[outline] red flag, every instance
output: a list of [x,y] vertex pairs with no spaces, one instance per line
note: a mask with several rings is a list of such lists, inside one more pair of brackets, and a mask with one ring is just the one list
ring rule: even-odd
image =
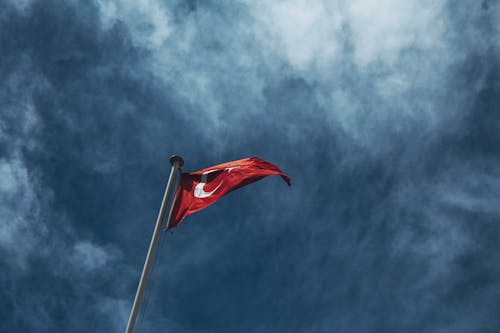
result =
[[176,195],[171,220],[168,227],[169,229],[178,225],[187,216],[209,206],[226,194],[236,189],[252,183],[271,175],[280,175],[289,186],[291,185],[290,178],[274,165],[257,157],[253,157],[225,163],[191,173],[182,173]]

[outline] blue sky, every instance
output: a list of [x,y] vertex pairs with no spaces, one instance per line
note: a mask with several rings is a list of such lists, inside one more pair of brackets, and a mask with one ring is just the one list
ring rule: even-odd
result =
[[169,156],[175,153],[185,157],[185,172],[254,155],[276,164],[293,179],[289,189],[279,177],[271,177],[232,193],[208,209],[191,216],[171,233],[164,234],[141,327],[146,332],[499,332],[500,301],[500,144],[500,6],[498,1],[402,1],[396,0],[310,1],[66,1],[5,0],[0,11],[0,209],[0,332],[121,332],[125,328],[169,170]]

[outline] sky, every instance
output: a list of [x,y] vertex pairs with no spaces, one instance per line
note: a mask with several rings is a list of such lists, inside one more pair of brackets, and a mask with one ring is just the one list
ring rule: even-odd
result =
[[263,1],[99,0],[95,1],[3,0],[0,11],[0,268],[0,332],[124,332],[170,168],[169,158],[173,153],[184,157],[187,172],[254,155],[274,163],[293,179],[289,189],[279,177],[270,177],[229,194],[214,205],[191,216],[171,232],[163,233],[140,322],[140,332],[500,332],[500,2],[492,0],[439,0]]

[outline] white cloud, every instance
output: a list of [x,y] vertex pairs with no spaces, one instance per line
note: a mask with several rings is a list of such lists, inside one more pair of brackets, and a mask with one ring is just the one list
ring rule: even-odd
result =
[[156,49],[162,46],[168,38],[171,33],[170,20],[170,15],[167,9],[160,2],[152,0],[140,0],[134,1],[122,0],[116,1],[102,0],[97,1],[101,16],[101,22],[104,28],[109,28],[120,21],[126,22],[127,26],[130,30],[133,41],[136,46],[143,47],[149,49]]
[[[41,206],[36,190],[36,185],[25,162],[23,151],[35,149],[35,145],[33,135],[36,131],[39,121],[30,98],[30,92],[44,83],[36,75],[27,80],[15,71],[5,78],[1,95],[6,94],[12,94],[17,97],[14,102],[3,106],[2,115],[0,119],[0,140],[6,148],[5,155],[0,158],[0,209],[0,248],[10,255],[5,258],[13,267],[25,269],[26,259],[38,244],[38,237],[42,237],[46,232],[45,224],[37,222],[40,216]],[[21,57],[18,64],[23,70],[31,68],[29,63]],[[23,92],[22,96],[16,96],[13,92]],[[12,131],[12,124],[16,125],[16,131]]]
[[112,255],[107,251],[103,248],[99,246],[88,241],[81,241],[74,244],[72,250],[72,260],[73,264],[81,268],[85,271],[93,271],[105,267],[112,259]]
[[84,269],[89,271],[102,269],[105,265],[118,257],[114,248],[100,247],[79,237],[74,231],[71,222],[64,212],[54,209],[52,204],[53,190],[40,181],[36,164],[29,164],[26,158],[41,150],[38,140],[39,129],[44,126],[33,99],[33,95],[37,93],[50,94],[52,88],[45,77],[35,68],[28,57],[22,56],[18,58],[17,67],[12,69],[2,82],[0,96],[5,103],[0,116],[0,142],[5,149],[0,159],[0,221],[0,250],[7,255],[2,258],[15,272],[23,272],[29,269],[27,262],[30,257],[37,256],[49,261],[56,268],[73,259],[78,260]]
[[445,5],[445,1],[408,1],[386,0],[355,0],[347,3],[345,9],[346,21],[352,31],[356,62],[360,67],[378,61],[392,65],[398,62],[402,52],[410,48],[430,52],[434,52],[442,48],[446,18],[443,10]]
[[[446,35],[447,18],[443,13],[444,1],[422,3],[417,1],[376,0],[343,2],[310,2],[302,0],[245,2],[236,4],[222,12],[209,6],[200,6],[180,20],[170,19],[175,9],[157,1],[110,1],[100,0],[99,4],[103,22],[109,25],[122,20],[131,31],[135,43],[152,51],[150,70],[170,88],[169,94],[182,99],[190,106],[190,117],[212,128],[212,133],[226,126],[233,126],[240,122],[243,115],[257,115],[265,110],[265,97],[263,91],[270,76],[278,79],[293,76],[302,78],[314,85],[314,93],[323,110],[326,124],[341,123],[345,130],[362,144],[375,145],[373,138],[385,133],[388,121],[398,124],[413,122],[415,126],[432,129],[441,124],[440,119],[448,120],[447,112],[442,111],[436,117],[436,96],[433,92],[440,89],[446,79],[445,73],[451,61],[448,53]],[[415,102],[413,90],[420,90],[421,99]],[[377,110],[366,109],[378,103]],[[238,16],[232,16],[231,11],[238,12]],[[362,97],[368,89],[369,95]],[[364,98],[372,99],[369,104]]]
[[26,185],[28,182],[27,171],[26,169],[19,159],[13,159],[8,161],[5,159],[0,159],[0,175],[2,175],[0,182],[0,192],[5,196],[13,195],[17,192],[21,190],[22,187],[27,187]]
[[273,1],[247,2],[254,18],[254,28],[265,48],[284,58],[295,68],[304,72],[312,67],[322,68],[330,64],[340,50],[342,27],[343,19],[336,5],[328,2],[315,2],[294,0],[271,2]]
[[443,12],[445,1],[422,1],[372,0],[356,0],[345,3],[340,1],[326,1],[312,2],[301,0],[262,2],[251,2],[247,3],[254,18],[254,27],[265,47],[271,50],[285,59],[295,68],[301,71],[315,69],[319,70],[331,67],[337,56],[351,45],[354,49],[354,61],[360,68],[375,62],[393,65],[399,60],[401,53],[410,48],[434,52],[443,47],[442,43],[446,25],[446,18]]
[[[39,209],[32,185],[29,180],[26,167],[17,157],[9,160],[5,159],[0,159],[0,195],[2,198],[2,204],[0,204],[0,240],[0,247],[10,250],[20,257],[27,249],[32,247],[30,233],[30,213],[34,218]],[[20,242],[24,237],[25,241]]]

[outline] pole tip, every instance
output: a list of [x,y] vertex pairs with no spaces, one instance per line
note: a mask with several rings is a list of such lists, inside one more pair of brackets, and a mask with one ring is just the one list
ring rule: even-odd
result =
[[170,157],[170,161],[171,165],[173,165],[177,163],[179,167],[182,167],[184,165],[184,161],[183,158],[177,155],[173,155]]

